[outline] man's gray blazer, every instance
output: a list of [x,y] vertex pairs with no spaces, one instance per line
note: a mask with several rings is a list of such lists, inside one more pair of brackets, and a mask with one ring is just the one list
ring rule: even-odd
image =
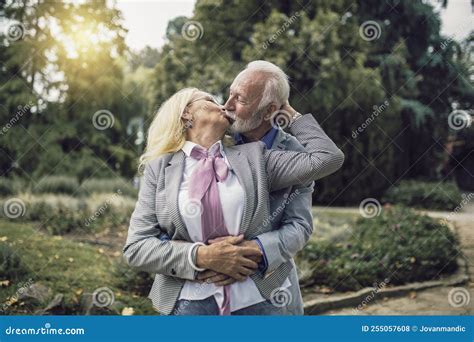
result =
[[[186,280],[194,280],[197,274],[187,258],[193,244],[181,217],[178,207],[178,192],[184,168],[184,152],[179,151],[162,155],[148,162],[145,167],[143,184],[139,191],[138,200],[131,218],[127,240],[122,252],[129,265],[138,269],[156,274],[152,288],[149,295],[155,308],[162,314],[171,314],[181,290]],[[225,154],[232,170],[245,190],[245,202],[240,231],[247,241],[272,230],[269,193],[299,184],[305,184],[333,173],[343,165],[344,155],[324,132],[312,115],[308,114],[295,121],[290,129],[290,133],[296,137],[304,147],[306,152],[267,150],[262,142],[225,147]],[[291,258],[263,276],[257,272],[251,276],[263,297],[271,300],[294,268]],[[163,241],[158,238],[161,233],[166,233],[172,240]],[[191,258],[196,261],[196,247]]]
[[[265,232],[257,236],[265,252],[267,265],[264,276],[272,272],[282,264],[290,260],[294,263],[292,259],[295,254],[304,248],[313,231],[312,200],[312,195],[314,188],[314,181],[307,184],[301,184],[275,191],[270,194],[270,216],[268,219],[271,223],[272,231]],[[280,296],[283,302],[276,305],[281,305],[285,304],[289,314],[303,314],[303,303],[300,290],[296,266],[294,266],[290,273],[289,278],[292,286],[285,291],[288,292]],[[303,145],[293,136],[280,129],[277,134],[272,145],[272,149],[294,151],[304,151]],[[279,296],[275,292],[275,301],[277,301]]]

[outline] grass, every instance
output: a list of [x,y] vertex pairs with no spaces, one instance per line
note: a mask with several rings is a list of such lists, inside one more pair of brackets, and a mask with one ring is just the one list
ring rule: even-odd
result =
[[[114,292],[115,300],[123,303],[128,307],[133,307],[135,314],[156,314],[148,299],[129,292],[118,290],[115,284],[121,280],[116,278],[111,270],[119,260],[120,256],[108,256],[99,248],[86,244],[72,241],[60,236],[51,236],[35,230],[32,223],[18,223],[4,220],[0,220],[0,243],[8,243],[21,258],[29,273],[25,278],[0,289],[0,303],[5,303],[10,295],[14,295],[20,285],[30,279],[34,282],[38,282],[50,288],[53,296],[58,293],[64,294],[66,304],[73,310],[79,303],[82,293],[93,293],[95,289],[102,287],[108,287]],[[14,305],[9,308],[13,314],[28,314],[18,305]]]
[[314,230],[309,242],[312,242],[322,240],[327,240],[335,242],[339,242],[347,239],[347,236],[352,233],[352,227],[356,220],[361,215],[349,213],[336,212],[318,207],[319,208],[313,208],[313,224]]

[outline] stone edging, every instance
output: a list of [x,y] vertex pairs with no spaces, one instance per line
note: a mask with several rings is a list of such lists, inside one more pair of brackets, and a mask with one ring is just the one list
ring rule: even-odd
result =
[[322,299],[314,299],[304,303],[304,309],[305,315],[313,315],[336,309],[351,307],[355,309],[369,296],[373,297],[371,303],[381,298],[388,297],[397,297],[402,296],[412,291],[418,291],[440,286],[454,286],[467,283],[469,280],[469,276],[467,273],[467,265],[464,259],[458,258],[457,262],[459,267],[457,272],[453,275],[443,279],[431,281],[410,283],[410,284],[380,289],[376,291],[370,287],[348,294],[337,295]]

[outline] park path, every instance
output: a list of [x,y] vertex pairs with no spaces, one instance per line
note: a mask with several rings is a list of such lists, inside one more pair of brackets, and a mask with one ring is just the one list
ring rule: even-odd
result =
[[[360,315],[474,315],[474,203],[469,203],[458,213],[430,211],[422,211],[432,217],[443,218],[450,215],[451,219],[455,224],[455,228],[460,240],[462,252],[467,262],[470,279],[468,283],[458,286],[464,289],[463,292],[469,294],[467,303],[459,307],[453,307],[448,299],[453,287],[443,286],[420,291],[414,292],[402,297],[381,299],[374,302],[368,305],[362,310],[357,312]],[[327,315],[354,315],[354,309],[352,307],[328,311],[323,314]],[[325,211],[330,211],[352,213],[357,213],[359,208],[324,208]]]

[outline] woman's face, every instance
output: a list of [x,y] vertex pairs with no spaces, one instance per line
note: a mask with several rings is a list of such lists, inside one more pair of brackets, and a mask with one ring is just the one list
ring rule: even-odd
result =
[[193,130],[195,131],[207,129],[207,130],[212,129],[223,134],[230,125],[230,120],[227,116],[223,106],[216,101],[213,96],[205,92],[200,92],[197,93],[195,97],[187,107],[186,114],[182,117],[188,119],[192,118],[193,124]]

